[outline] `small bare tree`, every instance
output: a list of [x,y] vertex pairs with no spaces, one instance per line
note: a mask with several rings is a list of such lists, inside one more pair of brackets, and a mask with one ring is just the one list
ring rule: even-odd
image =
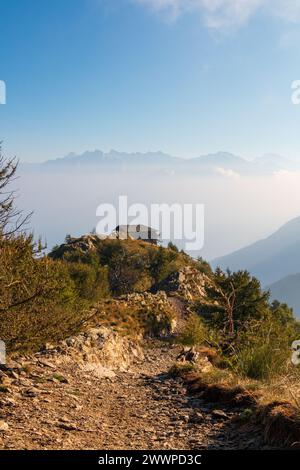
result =
[[216,284],[214,286],[218,299],[219,305],[223,308],[225,313],[224,332],[225,334],[228,330],[229,335],[233,336],[235,332],[234,321],[234,312],[236,305],[236,290],[232,282],[228,282],[227,289],[221,287]]
[[15,158],[5,158],[2,154],[2,148],[0,142],[0,237],[10,237],[19,232],[23,226],[27,223],[31,215],[29,214],[24,216],[22,212],[15,207],[16,191],[10,188],[11,183],[16,179],[16,173],[19,161]]

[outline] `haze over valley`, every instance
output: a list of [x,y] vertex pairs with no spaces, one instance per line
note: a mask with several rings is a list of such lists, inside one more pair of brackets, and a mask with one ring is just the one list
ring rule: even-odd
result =
[[[149,206],[152,203],[199,203],[205,205],[205,242],[202,250],[191,255],[196,256],[200,255],[210,260],[230,253],[268,236],[282,225],[299,215],[300,199],[300,172],[297,168],[297,163],[275,155],[264,156],[251,162],[226,152],[221,152],[192,159],[182,159],[161,153],[129,154],[113,151],[107,155],[97,150],[79,155],[71,154],[67,157],[38,164],[21,164],[20,169],[21,176],[17,181],[20,195],[18,204],[26,211],[34,211],[32,223],[36,237],[40,236],[47,241],[49,248],[62,241],[67,233],[78,235],[92,230],[97,225],[96,209],[103,201],[117,205],[119,195],[128,195],[129,203],[143,203]],[[175,241],[179,246],[181,241]]]
[[[69,464],[79,464],[78,451],[96,451],[83,456],[84,462],[131,468],[136,464],[204,464],[206,451],[239,450],[227,458],[244,463],[243,450],[272,451],[278,464],[277,451],[300,448],[300,165],[299,142],[300,108],[300,72],[297,51],[300,47],[300,0],[1,0],[0,60],[0,451],[22,450],[22,461],[58,461],[62,455],[47,451],[64,451]],[[18,453],[8,451],[6,459],[20,461]]]

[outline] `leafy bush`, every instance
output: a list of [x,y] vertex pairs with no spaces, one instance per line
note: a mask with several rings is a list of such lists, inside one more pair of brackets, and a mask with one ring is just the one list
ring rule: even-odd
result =
[[109,296],[110,292],[108,273],[107,268],[99,266],[95,266],[87,264],[79,263],[69,263],[67,266],[71,279],[74,281],[77,293],[83,299],[96,301]]
[[169,249],[164,249],[163,247],[159,247],[159,249],[150,253],[149,268],[151,275],[153,279],[153,285],[157,285],[163,280],[168,277],[168,275],[177,270],[181,265],[181,260],[180,255],[173,248]]
[[189,346],[194,346],[203,344],[207,337],[208,333],[206,328],[203,322],[198,315],[194,314],[189,317],[183,330],[179,336],[178,341],[184,345]]
[[298,338],[300,334],[300,324],[295,320],[292,310],[286,305],[276,301],[269,305],[269,293],[262,290],[258,280],[245,271],[233,273],[229,271],[225,273],[218,269],[212,278],[212,284],[207,289],[207,305],[197,305],[195,310],[203,314],[209,333],[209,338],[221,354],[224,367],[228,367],[244,377],[260,380],[268,380],[272,377],[283,372],[286,366],[290,353],[290,346],[293,340]]
[[206,288],[208,302],[205,306],[201,306],[202,310],[208,312],[208,318],[211,324],[223,329],[224,333],[230,336],[234,336],[235,334],[249,318],[258,318],[262,317],[268,308],[269,293],[262,290],[260,283],[256,278],[251,276],[247,271],[230,272],[229,270],[225,273],[218,268],[212,278],[211,285]]
[[68,332],[73,331],[82,313],[83,305],[80,301],[74,281],[71,279],[67,265],[62,262],[55,262],[46,257],[39,257],[40,251],[34,243],[31,236],[19,235],[13,237],[0,239],[0,338],[6,342],[8,350],[37,350],[44,342],[61,339]]
[[172,250],[178,253],[179,251],[177,246],[171,241],[168,243],[168,249]]
[[278,371],[277,367],[278,365],[282,366],[282,359],[281,355],[279,356],[270,344],[263,344],[255,346],[250,346],[245,348],[240,351],[237,359],[236,370],[241,374],[249,378],[259,380],[267,380],[273,375],[274,371]]
[[136,291],[136,292],[148,290],[151,286],[151,279],[148,272],[148,260],[144,253],[140,253],[139,250],[134,251],[126,249],[126,247],[122,246],[122,242],[119,241],[115,246],[116,250],[112,253],[110,258],[108,261],[110,287],[114,295],[120,295]]
[[213,274],[212,269],[209,263],[201,257],[198,257],[197,260],[195,267],[202,273],[208,275],[210,278]]
[[[262,319],[258,320],[252,320],[248,322],[244,330],[236,340],[232,343],[234,369],[239,373],[250,378],[260,380],[268,380],[275,376],[283,373],[286,368],[287,362],[290,356],[290,348],[292,341],[298,336],[299,327],[296,321],[292,318],[288,321],[290,310],[284,305],[277,303],[275,309],[271,307]],[[285,311],[286,315],[282,315]]]
[[172,309],[166,306],[162,306],[158,304],[156,307],[146,308],[148,307],[143,307],[139,310],[138,315],[138,319],[143,330],[145,335],[150,336],[158,337],[159,336],[169,336],[172,331],[172,327],[174,316]]
[[[93,249],[88,251],[80,249],[80,243],[68,236],[66,241],[69,242],[53,249],[49,256],[54,259],[66,261],[70,263],[79,263],[92,266],[97,270],[101,267],[106,268],[108,273],[109,287],[112,294],[116,296],[134,292],[141,292],[154,289],[155,291],[155,287],[172,273],[187,265],[193,266],[200,270],[201,268],[206,269],[203,262],[193,260],[188,255],[173,248],[166,248],[154,246],[146,242],[133,240],[105,239],[104,240],[93,236]],[[104,281],[104,290],[106,289]]]
[[121,295],[127,293],[144,291],[149,290],[181,265],[182,261],[182,256],[172,249],[167,249],[150,245],[144,242],[134,241],[106,240],[99,243],[99,251],[101,264],[107,265],[109,270],[110,287],[114,295]]

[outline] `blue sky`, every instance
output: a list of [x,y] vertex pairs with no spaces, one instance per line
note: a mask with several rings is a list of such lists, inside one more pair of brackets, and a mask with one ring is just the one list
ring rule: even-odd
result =
[[24,160],[35,161],[62,156],[70,152],[82,152],[89,149],[136,151],[160,150],[183,157],[190,157],[220,150],[230,151],[251,158],[271,152],[299,159],[300,107],[291,104],[291,82],[300,78],[300,0],[130,0],[0,0],[1,16],[0,41],[0,80],[5,80],[7,87],[7,104],[0,107],[0,139],[4,140],[4,150]]

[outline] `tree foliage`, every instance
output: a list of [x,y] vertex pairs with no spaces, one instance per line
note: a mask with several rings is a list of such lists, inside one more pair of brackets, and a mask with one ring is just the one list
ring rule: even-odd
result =
[[208,304],[198,306],[198,310],[203,313],[210,331],[210,335],[214,340],[214,346],[217,346],[225,363],[239,373],[253,379],[265,380],[275,374],[279,374],[286,366],[290,352],[291,343],[300,336],[300,325],[293,316],[293,311],[288,306],[277,301],[269,302],[270,293],[262,289],[260,282],[246,271],[233,272],[229,271],[223,272],[218,268],[211,279],[211,284],[206,288]]
[[268,307],[269,293],[262,291],[260,283],[257,279],[253,277],[246,271],[240,271],[232,273],[231,271],[223,272],[218,268],[212,279],[211,285],[207,287],[207,293],[210,303],[207,308],[213,315],[214,321],[223,325],[224,333],[234,336],[238,328],[249,318],[259,318],[265,312]]

